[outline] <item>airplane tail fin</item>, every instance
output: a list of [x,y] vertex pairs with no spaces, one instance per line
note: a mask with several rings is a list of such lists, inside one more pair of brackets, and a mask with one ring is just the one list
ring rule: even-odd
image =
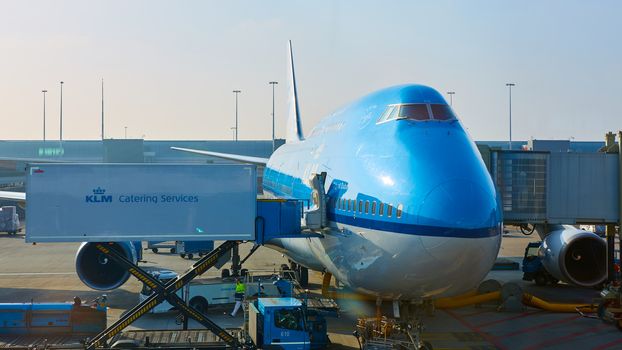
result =
[[289,96],[289,105],[287,127],[286,143],[298,142],[304,139],[301,122],[298,101],[294,66],[291,39],[288,43],[289,55],[289,83],[290,87]]

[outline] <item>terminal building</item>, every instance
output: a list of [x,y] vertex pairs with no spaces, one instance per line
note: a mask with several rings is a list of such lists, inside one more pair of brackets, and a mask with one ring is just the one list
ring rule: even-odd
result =
[[[10,187],[19,187],[23,186],[25,163],[46,162],[136,163],[225,163],[230,161],[217,158],[172,150],[171,147],[178,147],[205,150],[224,153],[230,153],[258,157],[269,158],[273,151],[273,140],[230,141],[185,141],[169,140],[163,141],[136,139],[105,139],[107,140],[45,141],[0,141],[0,186],[5,188]],[[274,145],[275,149],[279,147],[285,142],[281,139],[276,139]],[[261,177],[262,169],[258,169],[258,176]]]
[[[484,160],[502,196],[506,222],[550,222],[550,213],[556,212],[550,205],[556,203],[565,208],[579,206],[586,194],[572,191],[577,194],[573,200],[560,196],[580,184],[585,184],[585,191],[593,193],[601,192],[599,196],[589,195],[588,197],[601,199],[592,203],[598,213],[609,213],[604,216],[591,213],[590,222],[597,223],[614,221],[618,217],[617,190],[617,169],[613,162],[617,162],[617,157],[610,155],[608,161],[613,163],[608,167],[601,167],[588,173],[583,171],[574,183],[558,180],[567,178],[568,164],[583,169],[590,164],[600,164],[602,158],[607,156],[602,153],[606,142],[595,142],[560,140],[513,141],[511,152],[508,141],[480,141],[476,142]],[[0,141],[0,189],[23,191],[26,163],[47,162],[116,163],[184,163],[189,164],[212,163],[230,163],[234,161],[174,150],[170,147],[178,147],[258,157],[269,158],[273,151],[273,140],[219,141],[156,140],[130,139],[107,139],[101,140],[51,141]],[[262,193],[263,166],[257,166],[257,183],[258,193]],[[570,220],[562,214],[564,223],[577,223],[585,220]],[[284,144],[285,140],[277,139],[274,144],[275,149]],[[590,153],[594,159],[586,160]],[[558,179],[553,182],[550,176],[554,176]],[[573,154],[584,156],[571,158]],[[561,160],[554,154],[563,155]],[[565,168],[560,170],[556,164]],[[25,214],[20,210],[21,218]]]

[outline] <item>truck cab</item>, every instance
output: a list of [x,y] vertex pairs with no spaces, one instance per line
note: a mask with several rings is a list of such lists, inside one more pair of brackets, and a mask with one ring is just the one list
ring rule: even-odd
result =
[[286,297],[284,298],[259,298],[256,302],[249,304],[249,333],[251,338],[256,345],[265,349],[306,350],[324,348],[328,343],[325,318],[317,311],[308,309],[299,299]]

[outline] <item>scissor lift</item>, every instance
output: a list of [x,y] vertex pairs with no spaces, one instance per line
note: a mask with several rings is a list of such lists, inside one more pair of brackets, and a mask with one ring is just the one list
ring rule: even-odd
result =
[[175,292],[186,285],[196,277],[202,274],[215,265],[219,258],[238,245],[240,241],[225,241],[224,243],[203,257],[182,275],[164,285],[145,271],[114,250],[109,248],[104,242],[96,245],[97,249],[114,261],[128,270],[131,274],[150,287],[154,292],[151,296],[136,306],[109,327],[88,341],[85,345],[86,349],[93,349],[108,345],[107,342],[140,317],[165,300],[176,307],[186,317],[193,318],[224,341],[228,347],[236,349],[242,347],[238,340],[199,311],[187,305]]

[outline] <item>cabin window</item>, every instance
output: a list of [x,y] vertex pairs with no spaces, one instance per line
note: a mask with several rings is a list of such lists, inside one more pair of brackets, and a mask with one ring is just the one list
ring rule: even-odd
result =
[[357,202],[358,201],[354,200],[352,202],[353,207],[352,211],[355,212],[357,211]]
[[389,217],[393,216],[392,215],[393,208],[391,204],[387,204],[387,216]]
[[365,204],[365,214],[368,214],[369,212],[369,206],[370,202],[368,201],[366,201]]
[[359,212],[362,213],[363,211],[363,201],[361,200],[359,200],[359,205],[358,203],[359,208]]
[[403,205],[401,204],[400,203],[397,207],[397,209],[396,214],[397,218],[401,218],[403,209]]
[[380,202],[379,207],[379,215],[382,216],[384,215],[384,203],[382,202]]
[[401,106],[399,113],[399,117],[397,118],[404,119],[408,119],[421,121],[430,120],[430,116],[428,112],[427,104],[407,104]]
[[431,104],[430,106],[434,120],[452,120],[456,119],[456,118],[450,106],[445,104]]
[[376,201],[374,201],[372,202],[371,213],[373,215],[375,215],[376,211]]
[[342,199],[342,204],[341,202],[342,206],[341,204],[341,209],[344,210],[346,209],[346,199]]
[[351,209],[352,204],[352,200],[348,200],[347,203],[347,210],[350,211]]

